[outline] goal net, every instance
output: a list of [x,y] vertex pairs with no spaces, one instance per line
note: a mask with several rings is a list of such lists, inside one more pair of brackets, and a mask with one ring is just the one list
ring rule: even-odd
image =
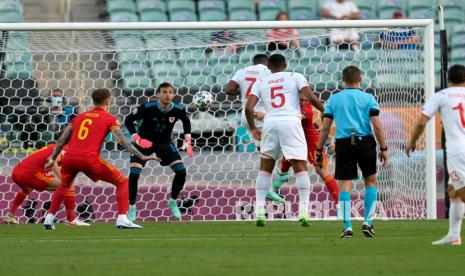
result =
[[[302,73],[309,81],[314,92],[323,102],[342,88],[341,73],[347,65],[356,65],[363,71],[362,90],[375,95],[381,106],[381,120],[384,126],[391,163],[386,167],[379,167],[379,199],[375,215],[380,218],[431,218],[435,217],[434,178],[434,160],[435,142],[431,127],[421,139],[421,145],[410,159],[403,152],[406,140],[424,101],[434,90],[431,72],[432,57],[431,33],[424,31],[432,26],[430,20],[406,20],[402,21],[350,21],[349,29],[336,22],[252,22],[174,23],[169,28],[169,23],[95,24],[74,26],[47,24],[34,26],[34,30],[14,24],[1,24],[0,127],[1,150],[0,157],[0,213],[4,216],[18,188],[9,177],[15,165],[32,151],[56,140],[58,133],[73,116],[91,107],[90,93],[93,89],[105,87],[111,90],[113,98],[110,111],[122,121],[138,105],[153,99],[154,89],[162,82],[171,82],[178,92],[174,101],[185,105],[191,118],[195,155],[191,160],[181,149],[181,154],[187,169],[187,183],[178,201],[183,212],[182,220],[253,220],[255,192],[254,183],[258,172],[259,156],[241,120],[241,99],[227,95],[222,91],[234,72],[251,64],[254,55],[268,52],[270,29],[280,27],[297,29],[290,39],[297,41],[300,47],[278,50],[286,56],[289,71]],[[139,221],[171,221],[167,204],[173,174],[170,168],[150,161],[141,173],[137,206]],[[116,205],[113,186],[101,182],[94,183],[80,174],[76,180],[78,212],[82,219],[106,221],[115,219]],[[317,219],[335,218],[335,206],[322,181],[309,164],[312,184],[309,215]],[[267,203],[268,219],[293,219],[297,211],[297,190],[291,172],[291,179],[280,191],[286,200],[284,204]],[[20,222],[40,222],[49,204],[51,193],[34,191],[16,214]],[[129,176],[129,153],[118,146],[112,137],[108,136],[102,148],[101,156]],[[192,103],[192,96],[199,90],[211,91],[216,99],[208,112],[199,112]],[[352,216],[363,216],[363,180],[358,178],[351,193],[353,204]],[[359,37],[359,43],[332,44],[330,27],[339,27],[341,32],[353,32]],[[334,147],[332,137],[326,145],[330,172],[334,171]],[[182,126],[176,124],[172,140],[181,148]],[[417,39],[416,43],[406,43],[405,31]],[[321,125],[320,116],[315,112],[315,123]]]

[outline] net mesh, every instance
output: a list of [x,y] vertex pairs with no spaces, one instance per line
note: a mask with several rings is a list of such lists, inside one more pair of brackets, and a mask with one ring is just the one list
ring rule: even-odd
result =
[[[182,205],[183,220],[244,220],[252,218],[255,192],[254,183],[258,171],[259,155],[240,121],[241,105],[239,98],[226,96],[222,90],[234,72],[251,64],[254,54],[267,52],[267,30],[211,30],[199,31],[189,30],[163,31],[106,31],[2,32],[0,95],[1,106],[0,209],[3,216],[18,187],[11,181],[10,174],[15,165],[29,153],[56,139],[57,134],[75,114],[82,112],[91,106],[89,95],[93,89],[104,87],[111,89],[113,101],[109,111],[122,121],[132,108],[148,100],[157,86],[164,81],[173,83],[177,91],[175,102],[185,104],[191,117],[195,156],[191,160],[181,151],[187,170],[187,182],[178,203]],[[359,66],[363,72],[362,88],[377,97],[382,109],[381,116],[392,161],[388,167],[379,169],[379,202],[377,206],[377,216],[391,218],[424,218],[426,213],[425,152],[420,149],[408,160],[401,151],[424,98],[423,29],[386,29],[358,29],[360,53],[354,52],[348,44],[332,45],[327,29],[298,29],[299,48],[282,50],[288,61],[288,70],[305,74],[317,96],[324,101],[342,87],[340,80],[342,69],[349,65]],[[163,221],[171,219],[167,201],[173,175],[170,168],[149,162],[143,170],[139,183],[138,218],[145,221]],[[103,221],[115,219],[116,209],[113,187],[101,182],[93,183],[81,174],[76,180],[78,209],[81,218]],[[320,178],[314,172],[310,175],[312,186],[310,214],[312,218],[327,218],[336,216],[335,207]],[[33,192],[17,214],[20,222],[41,221],[52,195],[48,192]],[[269,218],[292,219],[297,211],[297,191],[293,184],[296,180],[291,177],[290,182],[280,190],[287,203],[277,205],[269,203],[267,209]],[[117,145],[109,135],[102,149],[102,157],[112,163],[125,174],[129,175],[129,154]],[[200,112],[192,105],[192,97],[199,90],[211,91],[216,98],[209,112]],[[356,180],[352,194],[354,215],[363,216],[363,181]],[[419,41],[412,47],[399,47],[405,36],[405,30],[414,32]],[[328,140],[327,147],[330,171],[334,172],[334,149],[332,140]],[[63,102],[58,103],[50,97],[52,88],[61,88],[64,93]],[[173,140],[181,147],[182,126],[178,124],[174,129]],[[379,43],[382,34],[387,42]]]

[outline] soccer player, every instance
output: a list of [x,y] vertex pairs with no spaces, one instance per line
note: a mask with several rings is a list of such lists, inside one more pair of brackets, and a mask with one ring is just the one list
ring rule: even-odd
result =
[[133,228],[142,228],[142,227],[127,220],[128,202],[128,181],[116,167],[101,159],[100,154],[101,147],[108,133],[111,131],[117,141],[130,152],[136,155],[143,160],[159,160],[155,155],[151,156],[146,156],[139,152],[124,135],[116,118],[107,111],[109,107],[111,98],[109,89],[97,89],[92,92],[92,97],[94,108],[75,117],[65,129],[58,141],[44,168],[50,168],[55,162],[64,145],[67,144],[67,149],[62,158],[61,167],[61,183],[53,194],[51,205],[46,216],[43,224],[45,229],[54,229],[53,223],[55,215],[65,196],[69,192],[74,179],[80,171],[94,181],[100,180],[111,183],[116,186],[116,197],[118,205],[118,215],[116,227],[120,229]]
[[[36,151],[24,159],[14,167],[12,174],[13,182],[21,188],[16,194],[10,205],[9,211],[3,219],[3,222],[10,224],[16,224],[18,223],[14,216],[15,212],[32,190],[41,191],[55,191],[60,182],[60,169],[58,165],[62,156],[60,155],[57,160],[53,165],[52,170],[56,177],[50,174],[50,169],[44,169],[44,166],[56,145],[52,144]],[[76,218],[74,213],[76,204],[75,202],[74,185],[72,185],[69,191],[65,194],[64,203],[67,207],[66,209],[67,213],[65,223],[71,226],[88,226],[89,224],[81,221]]]
[[[179,119],[183,124],[185,145],[188,156],[192,158],[193,154],[191,132],[191,124],[184,107],[173,102],[173,98],[176,96],[173,86],[168,83],[161,83],[155,92],[159,100],[152,101],[141,105],[126,117],[125,126],[131,134],[137,149],[146,154],[156,153],[162,160],[160,164],[163,166],[170,166],[175,175],[172,182],[171,195],[167,205],[171,210],[174,217],[179,219],[181,214],[176,201],[179,194],[183,189],[186,179],[186,170],[183,162],[171,138],[174,126]],[[136,201],[138,186],[138,181],[142,170],[147,162],[136,155],[132,155],[130,160],[131,164],[129,179],[129,211],[128,218],[133,222],[136,218]],[[140,127],[137,131],[135,123],[141,120]]]
[[424,130],[427,123],[438,111],[440,114],[446,137],[447,165],[449,172],[448,194],[450,199],[449,220],[449,230],[446,236],[439,240],[432,242],[433,245],[461,245],[461,225],[465,210],[464,202],[465,198],[465,148],[462,143],[465,139],[465,67],[461,65],[453,65],[448,71],[448,83],[450,87],[442,90],[434,94],[424,105],[419,118],[412,130],[406,150],[408,157],[413,150],[419,137]]
[[[326,165],[326,155],[323,151],[323,162],[322,167],[318,166],[314,166],[316,162],[315,157],[315,152],[319,137],[319,132],[316,128],[313,121],[313,110],[307,98],[301,94],[300,97],[300,104],[302,115],[302,125],[307,145],[307,151],[308,161],[313,164],[316,172],[323,180],[330,194],[337,206],[338,204],[338,194],[339,192],[336,180],[334,178],[330,173]],[[277,178],[273,181],[273,185],[276,192],[278,192],[283,182],[288,181],[289,177],[288,172],[291,166],[290,162],[284,158],[281,158],[281,165],[277,173]]]
[[[302,226],[309,226],[308,209],[309,205],[310,183],[307,166],[307,147],[301,123],[301,111],[299,103],[299,93],[303,94],[318,110],[323,111],[323,105],[311,90],[307,81],[300,73],[283,72],[286,68],[286,61],[284,56],[280,54],[274,54],[269,57],[268,64],[271,74],[263,78],[255,84],[247,100],[245,111],[248,124],[254,139],[262,141],[260,150],[261,154],[260,167],[256,182],[256,225],[262,228],[265,224],[265,195],[271,184],[271,174],[278,159],[282,153],[286,159],[290,161],[296,176],[296,184],[299,194],[299,211],[298,218]],[[267,114],[264,121],[263,132],[256,127],[253,114],[255,105],[261,98]]]
[[[266,76],[270,75],[271,73],[267,66],[268,66],[268,57],[263,54],[256,54],[253,59],[253,65],[239,70],[237,71],[229,82],[225,90],[225,93],[232,96],[240,95],[242,103],[242,124],[250,131],[249,126],[246,120],[245,109],[246,102],[254,84],[259,80]],[[253,113],[255,125],[257,128],[261,130],[263,126],[263,122],[265,115],[265,110],[262,102],[259,100],[254,108],[254,113]],[[283,198],[273,191],[268,191],[265,198],[281,203],[285,201]],[[255,140],[255,144],[258,150],[260,150],[260,141]]]
[[[334,119],[336,126],[336,160],[335,177],[339,182],[339,194],[340,210],[342,214],[344,223],[344,229],[340,238],[351,238],[353,234],[351,219],[351,205],[350,192],[352,188],[352,180],[358,177],[357,165],[359,166],[365,181],[364,220],[362,231],[366,237],[374,237],[375,235],[372,219],[377,195],[376,184],[377,162],[376,140],[380,146],[380,159],[386,166],[388,161],[387,147],[385,141],[383,128],[379,119],[379,106],[373,95],[364,92],[359,89],[361,81],[361,72],[356,66],[348,66],[343,70],[342,79],[346,88],[330,97],[327,102],[323,114],[324,118],[316,151],[317,166],[323,166],[323,148]],[[375,141],[373,135],[373,130],[376,137]]]

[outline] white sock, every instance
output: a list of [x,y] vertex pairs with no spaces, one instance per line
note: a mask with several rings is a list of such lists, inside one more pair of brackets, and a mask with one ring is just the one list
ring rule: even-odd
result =
[[268,191],[271,185],[271,173],[264,171],[259,171],[258,175],[256,179],[256,210],[264,210],[265,206],[265,200],[266,194]]
[[44,220],[44,224],[50,224],[54,222],[55,216],[53,214],[47,213],[47,214]]
[[299,197],[299,215],[303,213],[308,213],[309,204],[310,188],[310,182],[308,174],[308,171],[303,171],[296,174],[296,185],[298,189]]
[[453,199],[455,200],[451,200],[450,204],[449,215],[449,231],[448,236],[452,237],[453,238],[460,238],[461,226],[465,210],[465,205],[461,200]]

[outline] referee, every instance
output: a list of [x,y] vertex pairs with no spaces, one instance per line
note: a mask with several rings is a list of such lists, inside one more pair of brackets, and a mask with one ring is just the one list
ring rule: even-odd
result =
[[[377,196],[376,184],[377,160],[376,140],[379,145],[380,159],[385,167],[388,161],[387,147],[385,141],[383,128],[379,119],[379,106],[373,95],[366,93],[359,89],[361,81],[361,72],[356,66],[348,66],[343,70],[342,79],[346,88],[330,97],[325,106],[324,113],[324,119],[316,152],[317,165],[321,164],[323,147],[330,131],[333,120],[335,120],[336,128],[336,160],[335,177],[338,181],[340,191],[339,195],[340,205],[339,210],[343,217],[344,229],[340,238],[349,238],[353,236],[351,220],[351,201],[350,192],[352,188],[352,180],[358,177],[357,165],[359,166],[365,181],[364,209],[365,211],[362,232],[367,237],[375,237],[374,229],[371,218],[373,213]],[[373,131],[377,139],[373,138]]]

